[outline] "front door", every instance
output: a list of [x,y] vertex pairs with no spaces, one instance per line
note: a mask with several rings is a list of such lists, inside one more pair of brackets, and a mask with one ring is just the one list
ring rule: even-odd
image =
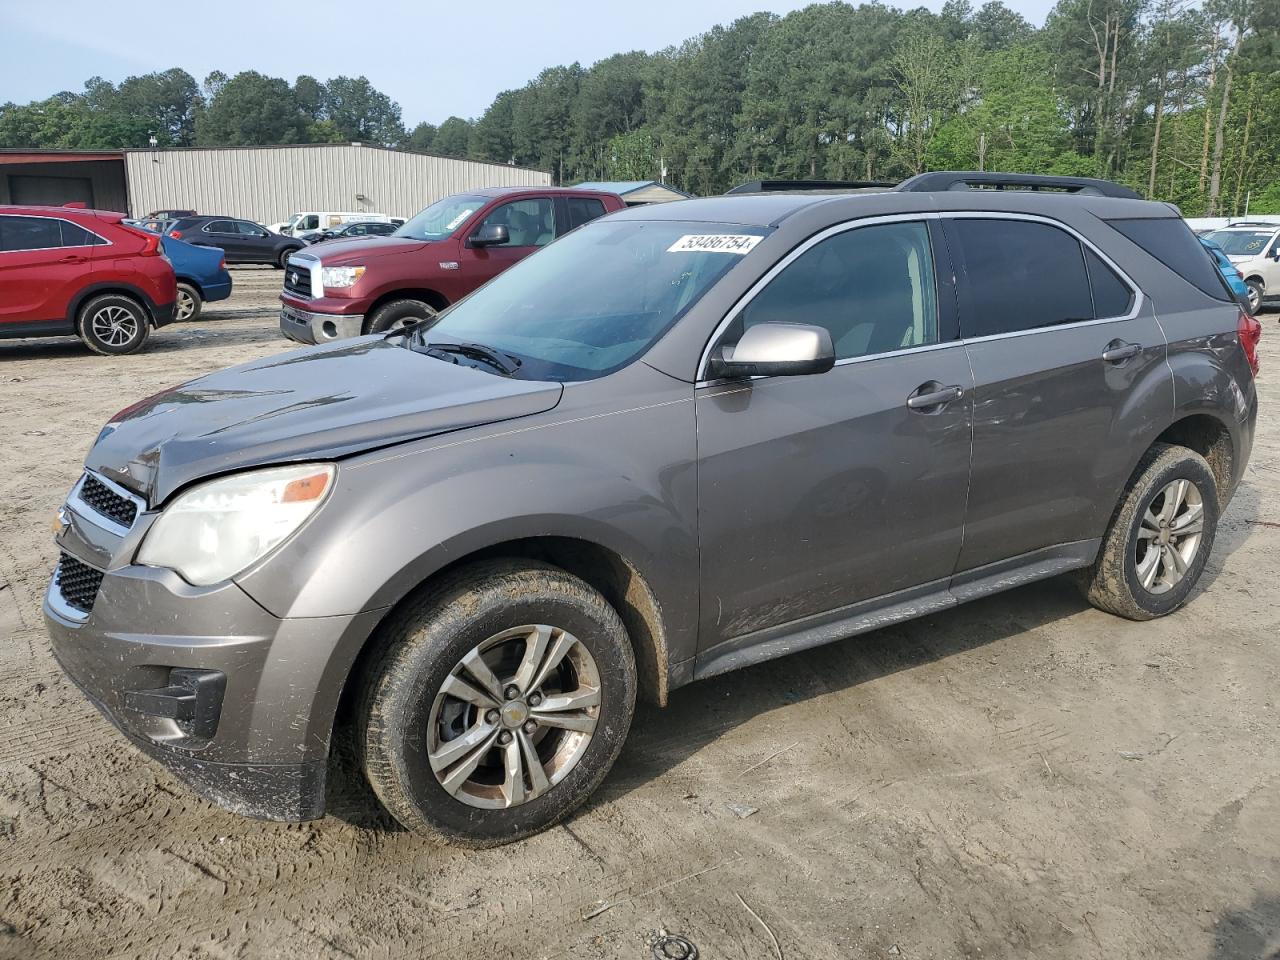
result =
[[469,290],[479,286],[496,276],[517,262],[556,238],[556,221],[553,201],[548,197],[535,197],[513,201],[494,208],[470,230],[468,236],[475,234],[484,226],[493,224],[507,226],[509,239],[506,244],[475,247],[466,244],[460,259],[459,271]]
[[740,311],[719,341],[732,345],[746,326],[763,322],[817,323],[830,330],[838,364],[825,374],[706,384],[696,390],[701,598],[700,653],[745,647],[796,621],[929,582],[943,589],[960,552],[970,455],[971,376],[963,345],[956,338],[950,266],[935,270],[934,251],[945,261],[940,232],[918,219],[844,228],[795,251]]
[[963,551],[957,569],[961,572],[1058,545],[1087,542],[1102,536],[1133,463],[1133,440],[1172,409],[1172,388],[1153,395],[1156,409],[1133,406],[1134,386],[1151,377],[1167,379],[1165,339],[1148,302],[1093,249],[1059,225],[1040,220],[974,215],[943,219],[950,250],[960,269],[960,328],[974,370],[973,465]]

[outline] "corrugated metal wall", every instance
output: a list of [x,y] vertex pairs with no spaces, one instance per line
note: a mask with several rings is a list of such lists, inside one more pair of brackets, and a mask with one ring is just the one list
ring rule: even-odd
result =
[[[344,144],[323,146],[218,148],[191,150],[138,150],[125,153],[132,215],[138,216],[160,209],[193,209],[200,213],[224,214],[268,224],[284,220],[294,212],[306,210],[365,211],[408,217],[439,198],[462,191],[490,186],[540,186],[552,183],[549,174],[522,168]],[[369,199],[357,202],[357,193]]]

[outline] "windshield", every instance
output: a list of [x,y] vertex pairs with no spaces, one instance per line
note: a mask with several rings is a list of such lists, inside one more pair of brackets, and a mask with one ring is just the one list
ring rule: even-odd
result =
[[1210,234],[1207,238],[1219,246],[1229,256],[1261,256],[1275,232],[1270,230],[1264,231],[1220,230]]
[[418,350],[426,341],[480,344],[520,360],[516,376],[527,380],[585,381],[613,372],[638,358],[684,314],[699,298],[768,232],[762,228],[707,223],[618,221],[603,220],[584,226],[524,260],[446,312],[427,332],[415,332],[408,344]]
[[405,223],[395,231],[394,236],[426,241],[439,240],[450,235],[487,201],[485,197],[465,195],[458,195],[445,198],[427,207]]

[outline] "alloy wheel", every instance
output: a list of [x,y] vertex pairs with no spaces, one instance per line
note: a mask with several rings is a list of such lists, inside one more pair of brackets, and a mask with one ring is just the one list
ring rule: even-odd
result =
[[566,777],[577,765],[593,739],[600,710],[601,678],[593,656],[573,634],[554,626],[535,624],[515,627],[491,636],[468,652],[452,669],[433,702],[428,719],[427,756],[436,779],[449,794],[471,807],[509,808],[534,800]]
[[1194,562],[1201,543],[1204,529],[1204,505],[1201,491],[1191,480],[1175,479],[1166,485],[1150,503],[1143,514],[1138,528],[1135,560],[1138,580],[1143,588],[1153,594],[1162,594],[1172,589],[1183,580]]
[[110,346],[119,347],[126,345],[139,334],[139,321],[136,315],[124,307],[109,304],[96,311],[90,318],[90,328],[94,336],[101,342]]
[[193,315],[195,307],[195,301],[193,296],[186,291],[180,288],[177,295],[177,301],[176,320],[181,321],[188,320]]
[[1261,291],[1255,284],[1249,284],[1247,288],[1248,290],[1248,301],[1250,309],[1250,313],[1256,315],[1261,305]]

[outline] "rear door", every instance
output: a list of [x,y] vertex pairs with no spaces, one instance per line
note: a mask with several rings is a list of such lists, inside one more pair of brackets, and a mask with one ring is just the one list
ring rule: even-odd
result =
[[229,262],[246,262],[247,254],[234,221],[224,219],[208,221],[192,238],[184,231],[182,238],[197,244],[207,246],[215,246],[223,250]]
[[1167,377],[1165,338],[1148,301],[1101,253],[1063,225],[1049,219],[1017,215],[956,215],[943,218],[951,252],[959,268],[960,327],[975,377],[972,478],[958,573],[1046,548],[1073,543],[1087,553],[1087,542],[1102,535],[1133,462],[1133,440],[1172,407],[1171,387],[1161,395],[1166,406],[1158,410],[1133,405],[1134,396]]
[[66,319],[72,296],[83,286],[89,270],[93,247],[106,241],[73,223],[52,217],[0,215],[0,325]]
[[[749,298],[711,348],[735,344],[746,327],[761,322],[819,324],[829,329],[838,360],[827,374],[700,383],[696,396],[701,597],[700,658],[712,659],[771,639],[770,630],[927,583],[942,591],[960,552],[969,468],[971,384],[968,359],[956,335],[952,275],[938,229],[921,218],[861,225],[846,225],[813,239],[788,256]],[[935,250],[945,264],[935,269]]]
[[486,225],[499,224],[508,227],[509,240],[506,244],[472,248],[469,240],[464,242],[458,268],[469,289],[473,289],[496,276],[517,262],[555,239],[557,226],[554,203],[550,197],[525,197],[493,207],[469,232],[468,236],[473,235]]
[[569,196],[560,198],[563,206],[558,212],[560,234],[566,233],[582,225],[602,216],[607,212],[604,203],[600,198],[590,196],[578,197]]

